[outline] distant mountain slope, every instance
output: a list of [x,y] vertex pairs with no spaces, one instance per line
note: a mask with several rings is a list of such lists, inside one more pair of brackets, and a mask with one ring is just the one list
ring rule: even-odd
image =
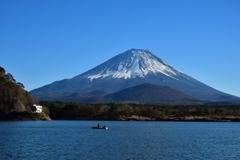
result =
[[106,102],[115,102],[122,103],[126,102],[130,103],[132,102],[136,103],[155,104],[179,105],[190,104],[195,104],[199,103],[200,104],[201,102],[195,98],[175,89],[165,86],[160,86],[146,83],[140,85],[128,88],[115,93],[104,96],[103,100],[101,101]]
[[7,114],[13,112],[19,112],[30,111],[30,106],[31,108],[32,104],[36,104],[38,103],[36,98],[29,93],[23,89],[24,85],[20,83],[15,80],[12,75],[8,73],[9,74],[5,73],[5,72],[4,68],[0,67],[0,114]]
[[48,101],[54,101],[58,100],[68,102],[72,102],[97,103],[131,103],[152,104],[177,105],[186,105],[203,104],[206,102],[198,100],[195,98],[175,89],[165,86],[161,86],[145,83],[143,84],[128,88],[122,90],[114,93],[108,94],[104,96],[93,96],[87,95],[89,94],[84,95],[80,93],[65,93],[53,95],[49,95],[45,97],[41,97],[39,98],[44,100],[44,99]]
[[[48,99],[48,94],[53,98],[54,95],[63,95],[63,93],[72,93],[76,92],[80,94],[84,94],[102,90],[114,93],[115,92],[144,83],[149,83],[158,85],[163,86],[168,86],[178,90],[194,97],[198,99],[210,101],[221,101],[232,102],[239,101],[240,103],[240,98],[222,92],[208,86],[198,81],[183,73],[178,71],[169,65],[168,65],[149,51],[140,49],[131,49],[114,57],[100,65],[90,70],[71,79],[67,79],[55,82],[32,91],[33,94],[39,97]],[[99,92],[94,96],[101,96],[106,95]]]

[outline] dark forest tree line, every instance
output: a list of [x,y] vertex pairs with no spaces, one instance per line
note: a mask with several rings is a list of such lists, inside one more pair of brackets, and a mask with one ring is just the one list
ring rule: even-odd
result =
[[[190,117],[197,118],[191,120],[227,120],[230,116],[231,120],[240,120],[240,105],[232,105],[225,106],[221,105],[203,106],[165,106],[155,105],[133,104],[116,104],[112,103],[108,104],[90,104],[74,103],[52,102],[41,102],[41,104],[49,108],[50,114],[51,119],[63,119],[74,120],[74,119],[83,120],[140,120],[145,117],[149,120],[185,120]],[[134,116],[136,118],[130,118]]]

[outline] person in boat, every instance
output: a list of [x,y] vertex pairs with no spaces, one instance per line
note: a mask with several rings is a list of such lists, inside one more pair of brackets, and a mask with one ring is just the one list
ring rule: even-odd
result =
[[101,127],[98,123],[97,126],[97,128],[100,128]]

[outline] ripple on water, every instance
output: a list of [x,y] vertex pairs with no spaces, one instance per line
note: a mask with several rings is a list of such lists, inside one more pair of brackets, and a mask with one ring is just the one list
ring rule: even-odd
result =
[[[45,122],[28,121],[24,122],[0,122],[0,159],[8,160],[13,159],[20,160],[24,159],[39,160],[76,160],[80,159],[97,160],[101,159],[108,160],[114,160],[119,159],[128,160],[155,160],[174,160],[179,159],[188,160],[196,159],[203,160],[207,159],[216,160],[236,160],[240,155],[240,123],[225,123],[203,122],[131,122],[109,121],[49,121]],[[110,130],[93,130],[89,128],[98,123],[110,126]]]

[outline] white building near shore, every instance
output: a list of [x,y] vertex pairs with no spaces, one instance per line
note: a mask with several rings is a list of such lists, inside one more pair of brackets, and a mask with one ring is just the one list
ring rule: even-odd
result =
[[32,112],[35,113],[42,113],[43,111],[43,107],[39,105],[33,104],[33,106],[31,108]]

